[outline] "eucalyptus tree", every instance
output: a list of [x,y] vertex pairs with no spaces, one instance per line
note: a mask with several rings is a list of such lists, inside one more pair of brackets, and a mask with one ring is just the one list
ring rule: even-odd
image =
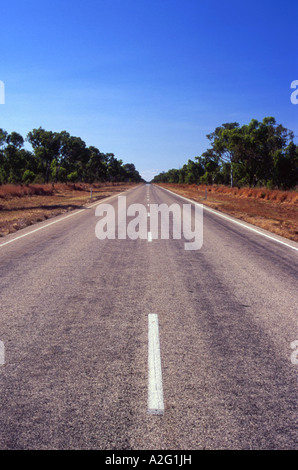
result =
[[27,134],[27,140],[32,146],[37,163],[38,169],[42,172],[45,184],[49,182],[51,165],[54,159],[58,157],[60,149],[60,140],[58,134],[51,131],[47,131],[40,127],[38,129],[34,129]]
[[235,156],[234,147],[231,138],[239,129],[239,125],[236,121],[231,123],[225,123],[221,126],[217,127],[213,133],[207,135],[208,139],[211,143],[213,155],[214,153],[222,163],[228,163],[230,167],[230,180],[231,188],[233,185],[233,176],[235,161]]

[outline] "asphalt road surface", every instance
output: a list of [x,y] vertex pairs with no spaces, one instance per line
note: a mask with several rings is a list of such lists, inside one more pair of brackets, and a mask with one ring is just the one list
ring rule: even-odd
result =
[[[101,218],[95,215],[96,205],[34,225],[0,240],[0,340],[5,352],[0,369],[0,449],[138,449],[183,450],[212,449],[298,449],[297,391],[298,366],[294,360],[293,342],[298,340],[297,307],[297,244],[259,230],[255,231],[204,209],[203,244],[199,250],[185,250],[185,239],[118,239],[98,239],[94,229]],[[148,411],[148,316],[152,313],[158,315],[162,391],[164,408],[158,415]],[[125,193],[127,206],[137,202],[150,210],[149,204],[188,204],[185,200],[153,185],[141,185]],[[118,195],[102,202],[113,205],[118,224]]]

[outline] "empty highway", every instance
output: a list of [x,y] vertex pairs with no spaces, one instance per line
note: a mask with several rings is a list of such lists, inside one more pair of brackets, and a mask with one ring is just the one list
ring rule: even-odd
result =
[[[144,184],[125,192],[127,207],[140,203],[147,210],[148,238],[117,237],[118,222],[126,214],[118,213],[118,195],[86,208],[35,225],[0,239],[0,339],[5,351],[5,358],[0,366],[0,449],[75,449],[124,450],[279,449],[298,449],[297,389],[298,366],[293,359],[292,343],[298,339],[297,290],[298,244],[234,221],[205,209],[203,215],[203,244],[198,250],[185,250],[185,239],[173,239],[171,230],[169,239],[150,237],[150,204],[176,204],[181,208],[187,201],[157,186]],[[148,319],[151,313],[158,317],[159,356],[161,368],[159,390],[162,400],[157,413],[149,410]],[[95,210],[102,204],[109,204],[114,208],[116,237],[99,240],[95,230],[100,219]],[[127,215],[127,224],[133,217]]]

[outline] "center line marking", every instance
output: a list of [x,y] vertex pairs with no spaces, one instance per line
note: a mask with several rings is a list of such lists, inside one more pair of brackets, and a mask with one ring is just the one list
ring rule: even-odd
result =
[[158,315],[151,312],[148,316],[148,413],[156,415],[164,415],[164,410],[163,389],[162,380],[161,362],[160,353],[159,331],[158,320]]
[[152,242],[152,236],[151,232],[148,232],[148,242]]

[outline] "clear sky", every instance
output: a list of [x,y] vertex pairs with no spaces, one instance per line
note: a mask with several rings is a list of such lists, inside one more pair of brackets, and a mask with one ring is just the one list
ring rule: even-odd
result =
[[0,106],[0,126],[9,132],[16,131],[25,136],[31,130],[40,126],[53,132],[65,130],[106,153],[112,152],[126,163],[134,163],[138,171],[148,180],[161,171],[179,167],[208,148],[206,135],[225,122],[239,122],[240,126],[255,118],[261,120],[266,116],[271,116],[298,135],[298,106],[291,103],[291,82],[298,79],[298,0],[251,0],[247,2],[228,0],[86,0],[11,0],[0,4],[0,79],[5,85],[5,104]]

